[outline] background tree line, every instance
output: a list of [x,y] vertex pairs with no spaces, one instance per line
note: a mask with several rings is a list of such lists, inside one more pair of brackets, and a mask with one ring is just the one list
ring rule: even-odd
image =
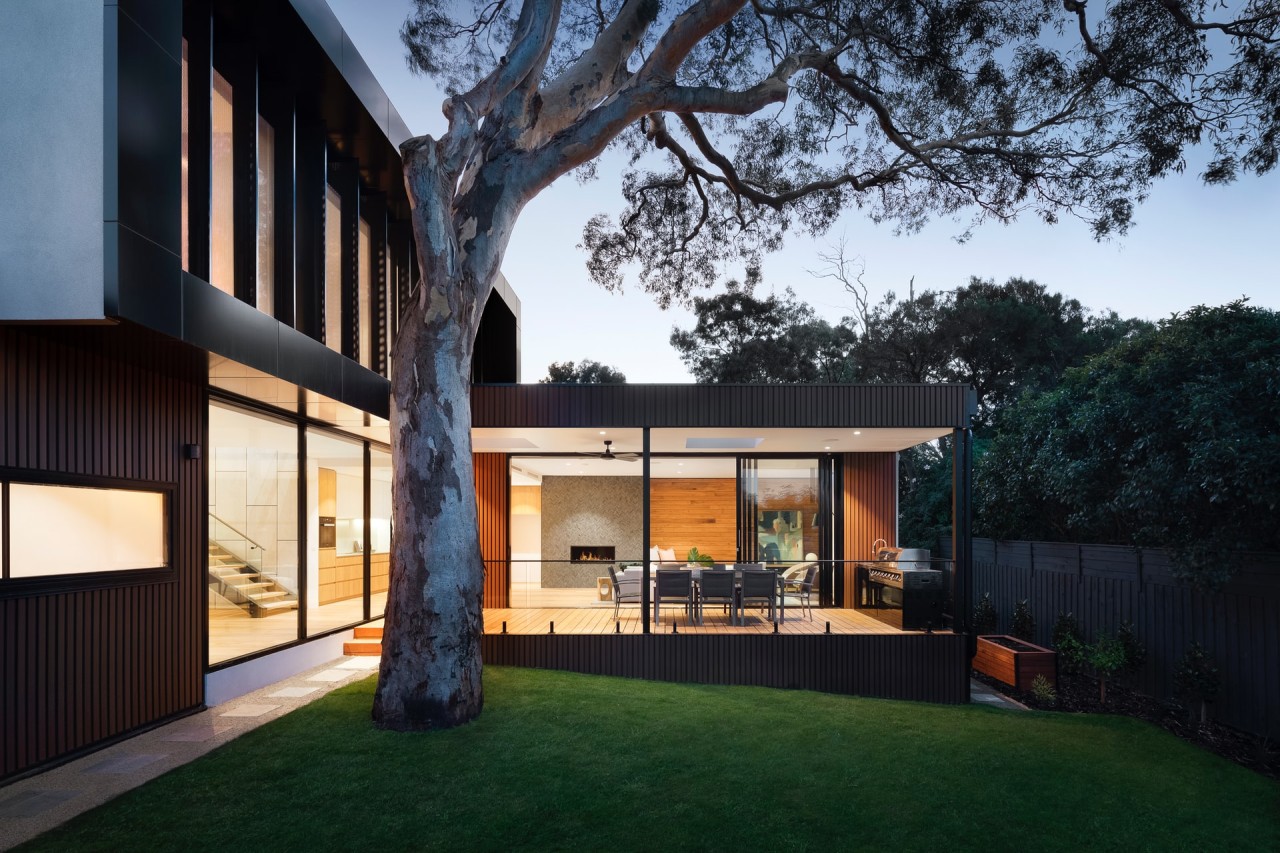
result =
[[[1001,285],[977,278],[951,291],[926,290],[903,299],[890,291],[877,305],[860,298],[858,313],[835,324],[825,322],[790,290],[758,296],[755,276],[731,283],[723,294],[694,298],[695,326],[672,331],[671,342],[698,382],[965,382],[977,388],[980,409],[975,422],[975,534],[994,538],[1086,542],[1170,548],[1187,580],[1210,587],[1227,579],[1235,550],[1280,551],[1280,527],[1273,520],[1280,503],[1280,314],[1238,301],[1219,307],[1199,307],[1156,323],[1095,311],[1034,281],[1014,277]],[[900,456],[900,537],[902,544],[930,547],[951,529],[951,448],[944,440],[907,449]]]

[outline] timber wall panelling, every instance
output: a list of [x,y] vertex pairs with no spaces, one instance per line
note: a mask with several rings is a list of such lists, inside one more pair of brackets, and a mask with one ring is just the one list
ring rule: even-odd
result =
[[510,586],[508,516],[508,462],[505,454],[480,453],[474,455],[475,482],[477,495],[478,520],[481,554],[485,564],[485,573],[483,606],[487,608],[505,608],[510,606]]
[[656,479],[651,479],[651,547],[674,548],[679,562],[684,560],[690,548],[697,547],[701,553],[711,555],[717,562],[731,563],[736,561],[737,538],[736,523],[736,481],[731,478]]
[[118,478],[172,489],[169,521],[171,571],[160,581],[123,574],[94,588],[80,578],[0,582],[0,779],[203,704],[204,556],[203,460],[185,459],[184,445],[204,445],[204,365],[191,349],[121,327],[35,330],[0,327],[0,461],[12,477],[26,471],[77,479]]
[[[872,558],[871,545],[877,539],[883,538],[891,545],[896,544],[897,513],[897,486],[895,453],[856,453],[843,455],[844,560],[865,560]],[[854,588],[847,584],[844,593],[844,607],[853,607]]]

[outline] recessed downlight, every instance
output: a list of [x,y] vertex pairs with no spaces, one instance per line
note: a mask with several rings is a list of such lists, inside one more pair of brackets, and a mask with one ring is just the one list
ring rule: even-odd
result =
[[860,430],[855,430],[853,433],[853,435],[857,436],[862,434]]

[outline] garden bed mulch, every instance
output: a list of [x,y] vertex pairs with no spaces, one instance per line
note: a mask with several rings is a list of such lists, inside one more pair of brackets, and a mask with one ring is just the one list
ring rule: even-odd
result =
[[1057,685],[1056,702],[1049,704],[1039,701],[1032,693],[1021,691],[973,670],[972,675],[977,680],[1033,709],[1073,713],[1104,713],[1121,715],[1146,720],[1185,740],[1268,777],[1280,780],[1280,746],[1261,736],[1244,733],[1211,720],[1203,725],[1189,720],[1186,710],[1177,704],[1161,701],[1112,682],[1107,683],[1107,704],[1100,703],[1097,679],[1081,675],[1061,675]]

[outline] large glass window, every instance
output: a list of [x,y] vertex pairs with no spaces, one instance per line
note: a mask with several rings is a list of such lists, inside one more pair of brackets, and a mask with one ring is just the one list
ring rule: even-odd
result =
[[275,309],[274,285],[275,259],[275,142],[274,128],[260,115],[258,119],[257,185],[257,308],[267,314],[274,317]]
[[390,553],[392,537],[392,480],[393,472],[390,453],[376,448],[371,450],[370,477],[370,580],[371,616],[376,618],[384,614],[389,582]]
[[308,594],[307,629],[309,634],[316,634],[361,621],[364,617],[365,555],[372,545],[365,524],[363,445],[310,429],[307,434]]
[[761,459],[756,462],[755,531],[759,559],[771,563],[792,563],[804,560],[807,554],[817,554],[820,540],[819,487],[818,459]]
[[373,257],[371,247],[371,230],[367,221],[361,217],[359,221],[358,256],[359,352],[359,363],[372,369],[372,333],[371,290]]
[[215,70],[213,79],[211,161],[212,172],[211,193],[211,228],[210,283],[227,293],[234,294],[234,177],[233,154],[233,87]]
[[298,464],[296,427],[213,402],[209,415],[208,549],[209,661],[214,664],[298,639]]
[[162,492],[21,483],[10,483],[9,487],[9,577],[17,578],[168,567],[168,528],[165,496]]
[[342,352],[341,332],[342,328],[341,315],[342,274],[341,261],[341,196],[330,186],[326,186],[325,236],[325,275],[324,304],[325,344],[334,351]]

